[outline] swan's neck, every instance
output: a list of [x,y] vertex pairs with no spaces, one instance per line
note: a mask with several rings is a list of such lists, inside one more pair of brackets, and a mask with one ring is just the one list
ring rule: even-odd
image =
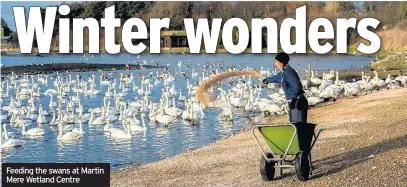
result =
[[62,133],[63,130],[63,128],[62,124],[60,124],[59,129],[59,131],[57,139],[60,139],[62,137],[63,131]]
[[141,118],[142,124],[144,129],[146,129],[145,120],[144,122],[144,117],[142,115]]
[[22,134],[25,134],[26,132],[26,128],[24,123],[23,122],[19,123],[23,126],[22,129]]
[[3,136],[5,136],[5,140],[8,140],[9,139],[7,129],[5,125],[2,127],[4,127],[4,131],[5,135]]
[[55,120],[55,112],[53,112],[52,121],[53,123]]
[[80,129],[79,130],[82,135],[83,132],[82,119],[82,117],[80,117],[79,126]]
[[92,109],[91,111],[90,117],[89,122],[89,123],[93,123],[94,118],[94,114]]
[[340,73],[336,72],[336,81],[339,81],[339,74]]

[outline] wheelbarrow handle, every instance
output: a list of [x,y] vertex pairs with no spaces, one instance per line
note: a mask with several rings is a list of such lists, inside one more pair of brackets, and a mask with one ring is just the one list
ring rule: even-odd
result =
[[310,147],[310,151],[311,151],[317,140],[321,132],[325,130],[324,128],[320,128],[316,135],[314,135],[314,139]]

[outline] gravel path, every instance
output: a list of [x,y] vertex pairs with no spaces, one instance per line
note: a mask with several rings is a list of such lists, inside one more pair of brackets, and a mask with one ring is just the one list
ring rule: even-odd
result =
[[[315,123],[326,129],[321,135],[313,150],[314,172],[310,181],[302,182],[295,177],[292,169],[285,170],[283,176],[277,176],[278,180],[266,182],[261,179],[259,171],[260,152],[249,131],[246,131],[208,146],[179,155],[162,161],[134,167],[111,173],[111,186],[184,186],[188,187],[197,186],[329,186],[407,186],[407,89],[396,89],[398,90],[380,91],[368,95],[350,99],[340,99],[323,107],[312,109],[308,118],[310,122]],[[281,123],[287,121],[287,115],[269,120],[273,123]]]

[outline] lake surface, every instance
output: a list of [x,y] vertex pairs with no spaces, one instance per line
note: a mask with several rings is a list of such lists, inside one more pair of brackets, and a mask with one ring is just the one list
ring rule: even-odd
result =
[[[30,56],[26,57],[3,56],[1,62],[2,66],[21,65],[29,64],[50,63],[84,62],[86,63],[121,64],[128,62],[131,63],[141,62],[146,59],[148,65],[152,61],[157,62],[162,65],[170,64],[176,62],[181,61],[185,64],[192,64],[198,66],[208,62],[223,62],[227,65],[230,65],[238,67],[243,67],[247,66],[257,68],[264,67],[265,69],[274,67],[274,54],[241,54],[237,55],[227,54],[180,54],[176,55],[172,54],[141,54],[140,56],[131,54],[119,54],[115,55],[103,54],[95,54],[97,55],[88,54],[84,55],[51,55],[48,57],[34,57]],[[365,67],[375,58],[371,57],[354,56],[344,55],[291,55],[290,65],[298,70],[306,69],[308,64],[312,65],[313,69],[317,70],[336,69],[334,70]]]
[[[185,152],[186,150],[198,148],[209,144],[243,130],[252,127],[253,123],[238,110],[235,111],[233,123],[227,122],[219,114],[220,109],[204,109],[205,117],[198,125],[192,125],[181,120],[167,127],[160,124],[149,124],[148,114],[146,118],[147,132],[133,132],[131,140],[121,140],[113,139],[103,132],[103,125],[88,126],[85,122],[84,126],[85,134],[81,140],[70,143],[62,143],[57,141],[58,129],[47,124],[42,125],[47,133],[42,137],[32,139],[24,138],[25,144],[21,147],[2,150],[2,162],[44,162],[48,163],[57,162],[61,163],[74,162],[88,162],[92,163],[103,162],[111,163],[111,169],[115,171],[131,165],[143,164],[160,160]],[[183,95],[187,95],[186,80],[178,72],[184,72],[189,76],[192,70],[202,73],[204,64],[223,63],[227,66],[234,66],[240,70],[247,66],[258,69],[263,68],[273,70],[274,55],[248,54],[233,55],[225,54],[176,55],[168,54],[154,55],[150,54],[132,55],[127,54],[113,55],[86,55],[58,55],[47,57],[20,57],[6,56],[1,58],[2,66],[47,63],[81,62],[92,63],[142,63],[145,59],[147,64],[156,63],[167,66],[172,75],[176,77],[174,84],[177,91],[181,89]],[[341,55],[291,55],[291,66],[302,72],[311,62],[313,69],[321,71],[366,67],[374,57],[360,57]],[[86,112],[91,108],[103,106],[104,91],[108,88],[98,85],[101,72],[74,73],[57,75],[75,78],[79,74],[86,80],[92,74],[96,75],[96,89],[101,90],[102,94],[92,97],[81,95],[81,100]],[[163,71],[162,69],[152,69],[148,70],[140,70],[105,72],[110,73],[118,80],[120,73],[124,72],[138,74],[145,74],[150,72]],[[158,102],[164,84],[160,84],[152,89],[152,93],[148,98],[154,102]],[[36,108],[41,103],[46,111],[50,112],[48,106],[50,97],[43,95],[35,99]],[[136,93],[130,91],[127,96],[120,100],[124,101],[133,101],[140,98]],[[42,94],[47,88],[52,88],[54,79],[49,79],[48,84],[40,86]],[[7,106],[11,99],[6,97],[0,105]],[[15,132],[20,130],[9,127],[9,132]],[[199,78],[193,78],[190,83],[197,83]],[[140,79],[135,79],[135,85],[140,85]],[[183,66],[176,66],[180,60]],[[183,103],[177,102],[177,106],[183,106]],[[51,115],[46,119],[51,122]],[[14,95],[14,89],[9,92]],[[28,105],[25,100],[22,105]],[[2,94],[5,93],[4,86]],[[141,116],[137,115],[138,120]]]

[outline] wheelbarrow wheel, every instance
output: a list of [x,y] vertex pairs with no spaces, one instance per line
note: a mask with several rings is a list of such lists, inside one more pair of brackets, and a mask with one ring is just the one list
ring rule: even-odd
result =
[[[275,167],[275,162],[268,162],[262,155],[260,163],[260,173],[263,179],[263,180],[268,181],[273,180],[275,175],[275,170],[274,165]],[[270,153],[266,154],[267,158],[273,158],[273,155]]]
[[302,181],[307,181],[309,178],[310,168],[308,156],[303,153],[304,152],[298,152],[295,159],[295,167],[297,178]]

